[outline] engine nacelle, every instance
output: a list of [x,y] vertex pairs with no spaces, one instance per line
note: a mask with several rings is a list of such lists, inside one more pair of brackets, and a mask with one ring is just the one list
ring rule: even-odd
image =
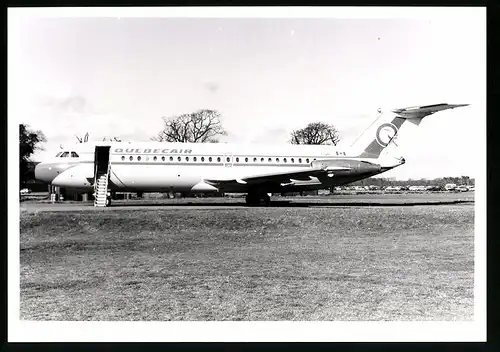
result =
[[[371,173],[377,173],[381,172],[381,165],[369,162],[350,159],[323,159],[314,161],[310,164],[314,167],[320,167],[326,169],[331,167],[335,174],[348,174]],[[337,168],[337,170],[334,169]]]

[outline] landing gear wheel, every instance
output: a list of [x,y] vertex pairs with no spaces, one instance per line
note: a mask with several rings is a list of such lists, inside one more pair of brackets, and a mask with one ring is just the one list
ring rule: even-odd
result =
[[263,194],[261,199],[263,200],[265,206],[269,206],[270,204],[270,198],[269,194]]
[[252,206],[258,205],[259,201],[258,197],[255,196],[255,194],[247,194],[245,198],[246,202],[247,205]]
[[111,205],[111,197],[108,197],[107,196],[105,205],[106,207]]
[[265,207],[270,205],[270,198],[269,194],[263,193],[265,194],[261,194],[250,193],[245,196],[246,203],[247,205],[252,206],[257,206],[261,204],[261,201]]

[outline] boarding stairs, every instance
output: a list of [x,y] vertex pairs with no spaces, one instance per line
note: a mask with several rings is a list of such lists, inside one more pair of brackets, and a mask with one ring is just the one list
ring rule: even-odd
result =
[[105,207],[106,205],[108,194],[108,187],[109,173],[107,172],[96,175],[96,181],[94,187],[95,195],[94,206],[99,207]]
[[109,204],[108,191],[108,187],[110,170],[111,166],[109,160],[109,147],[98,146],[96,147],[94,163],[95,167],[94,190],[94,207],[105,207]]

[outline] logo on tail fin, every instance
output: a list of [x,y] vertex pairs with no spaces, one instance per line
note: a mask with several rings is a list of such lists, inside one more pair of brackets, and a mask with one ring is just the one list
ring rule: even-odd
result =
[[398,131],[398,127],[396,126],[392,123],[385,123],[381,125],[377,128],[376,135],[376,140],[378,144],[382,147],[387,147],[390,142],[391,142]]

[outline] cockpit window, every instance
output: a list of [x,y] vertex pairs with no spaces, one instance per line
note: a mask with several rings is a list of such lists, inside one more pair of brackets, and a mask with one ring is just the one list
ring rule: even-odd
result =
[[55,157],[59,157],[62,153],[63,152],[58,152]]
[[71,153],[71,157],[79,157],[79,156],[76,152],[72,151]]
[[68,157],[69,153],[70,152],[66,151],[64,152],[59,156],[62,157]]

